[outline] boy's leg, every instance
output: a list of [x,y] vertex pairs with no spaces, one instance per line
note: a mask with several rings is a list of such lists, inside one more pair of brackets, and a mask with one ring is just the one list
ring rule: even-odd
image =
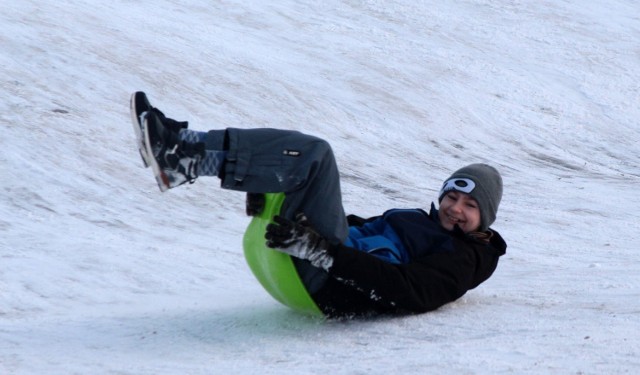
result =
[[131,108],[135,127],[140,125],[145,139],[139,141],[141,154],[145,162],[150,161],[159,186],[162,191],[178,186],[186,182],[193,182],[198,176],[213,175],[221,178],[223,188],[253,193],[285,192],[285,198],[281,214],[292,220],[298,212],[304,212],[315,229],[331,241],[337,243],[345,241],[348,229],[341,198],[339,175],[333,152],[327,142],[319,138],[294,131],[271,129],[236,129],[216,130],[205,133],[189,130],[186,122],[179,122],[165,116],[162,112],[151,106],[144,93],[139,92],[132,95]]
[[338,169],[330,145],[322,139],[294,131],[274,129],[240,129],[230,128],[225,131],[210,131],[204,144],[207,149],[226,149],[225,164],[219,175],[222,188],[254,193],[285,192],[285,200],[280,214],[292,220],[297,212],[305,212],[314,229],[334,243],[341,243],[346,239],[348,228],[342,202]]

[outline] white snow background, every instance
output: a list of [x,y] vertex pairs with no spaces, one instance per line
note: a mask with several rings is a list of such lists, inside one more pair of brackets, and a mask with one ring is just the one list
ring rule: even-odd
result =
[[[284,1],[125,0],[101,1],[4,0],[0,6],[0,364],[1,374],[615,374],[640,372],[640,128],[640,3],[635,0],[512,1],[508,0],[417,1],[370,0]],[[443,180],[455,169],[472,162],[489,162],[501,170],[506,186],[495,227],[510,246],[493,277],[459,300],[431,313],[413,316],[332,322],[302,315],[275,302],[254,279],[242,256],[241,237],[250,219],[244,215],[244,194],[221,190],[216,178],[200,178],[195,184],[160,193],[149,170],[143,168],[134,144],[128,104],[132,91],[145,90],[154,105],[197,130],[230,127],[274,127],[300,130],[326,138],[333,145],[342,174],[345,209],[369,217],[394,207],[428,207]]]

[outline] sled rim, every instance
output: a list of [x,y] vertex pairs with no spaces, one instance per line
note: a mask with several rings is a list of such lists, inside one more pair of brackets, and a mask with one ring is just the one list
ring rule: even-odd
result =
[[266,291],[277,301],[294,310],[313,315],[323,315],[321,311],[311,297],[302,282],[290,256],[286,254],[267,247],[265,238],[266,226],[273,221],[273,217],[279,213],[285,198],[285,193],[265,193],[265,199],[264,210],[258,215],[253,217],[245,233],[243,240],[243,246],[245,258],[252,272]]

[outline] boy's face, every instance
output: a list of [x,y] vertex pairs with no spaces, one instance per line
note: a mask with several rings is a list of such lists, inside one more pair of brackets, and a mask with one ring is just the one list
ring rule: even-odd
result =
[[480,227],[481,221],[479,206],[476,200],[470,197],[468,194],[456,191],[451,191],[445,194],[440,204],[438,214],[441,225],[448,230],[452,230],[456,224],[466,233],[475,231]]

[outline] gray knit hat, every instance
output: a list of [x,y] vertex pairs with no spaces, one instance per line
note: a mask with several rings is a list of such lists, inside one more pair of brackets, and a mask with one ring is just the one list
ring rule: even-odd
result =
[[438,202],[441,202],[445,194],[453,189],[468,194],[478,202],[481,218],[480,231],[486,231],[495,220],[499,204],[502,197],[503,188],[502,179],[499,173],[494,167],[484,164],[471,164],[460,169],[455,172],[445,181],[439,194]]

